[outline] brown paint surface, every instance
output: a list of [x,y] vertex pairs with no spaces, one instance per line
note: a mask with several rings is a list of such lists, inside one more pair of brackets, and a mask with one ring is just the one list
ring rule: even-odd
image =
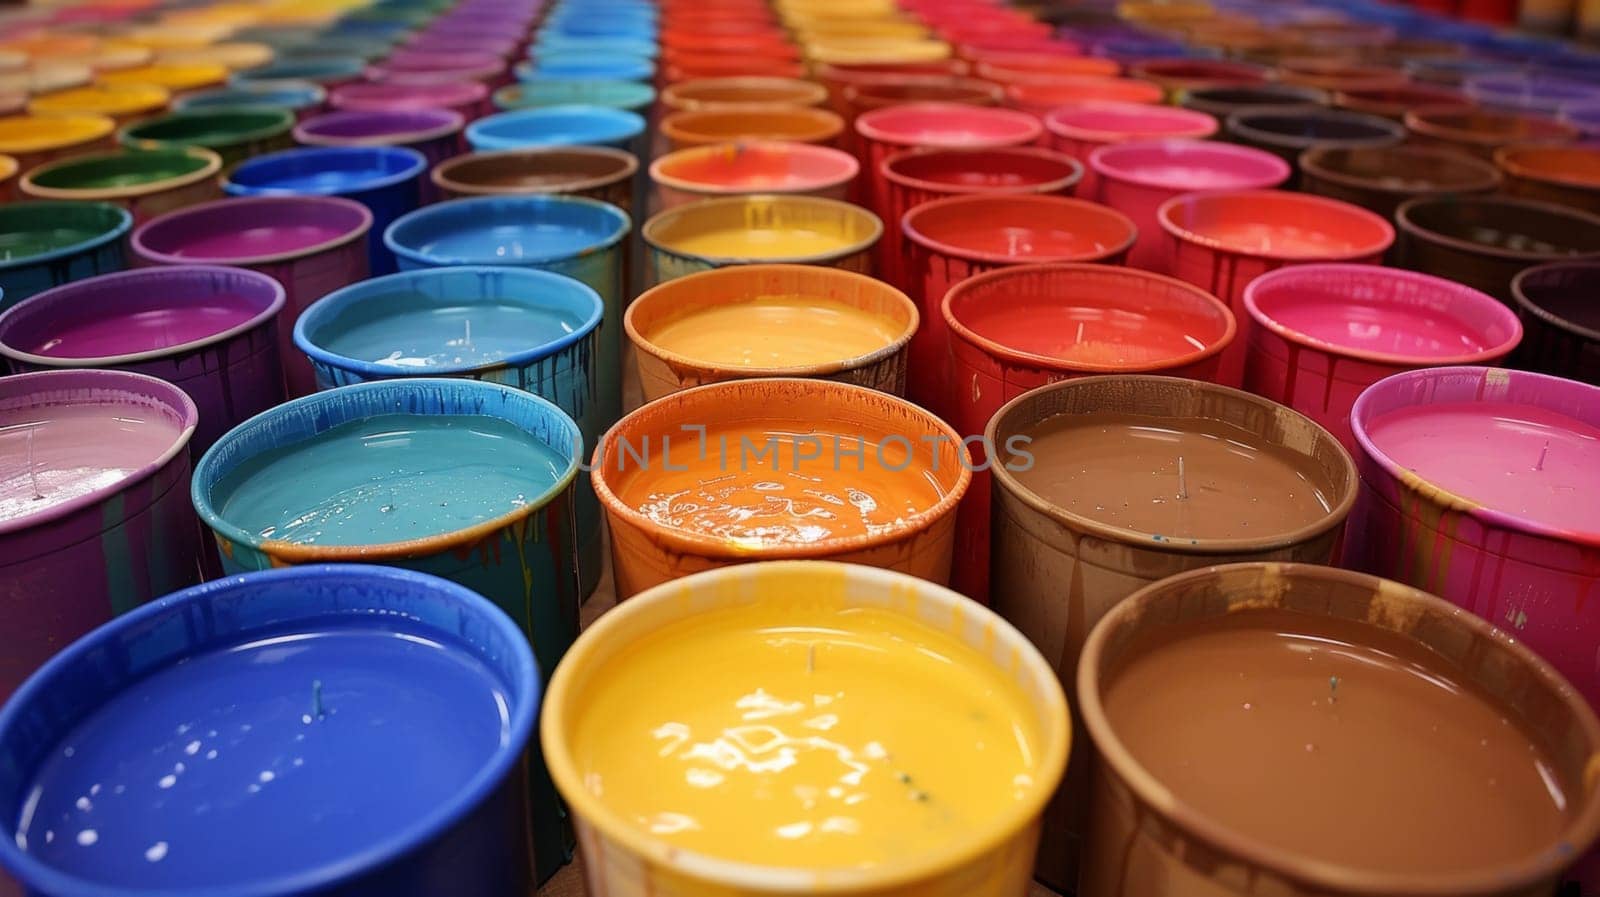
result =
[[[1321,481],[1310,458],[1265,443],[1259,436],[1225,422],[1206,419],[1185,420],[1101,412],[1052,417],[1021,432],[1031,439],[1032,469],[1019,470],[1015,458],[1011,462],[1019,482],[1042,498],[1073,513],[1110,525],[1173,539],[1229,539],[1266,537],[1294,531],[1323,519],[1329,514],[1331,489]],[[1181,482],[1178,459],[1184,461]]]
[[1459,873],[1531,857],[1557,841],[1568,819],[1566,788],[1545,752],[1503,708],[1457,677],[1452,669],[1410,639],[1360,622],[1281,610],[1251,610],[1160,630],[1135,643],[1112,676],[1104,698],[1108,722],[1135,759],[1181,801],[1228,829],[1277,849],[1371,871],[1424,874]]

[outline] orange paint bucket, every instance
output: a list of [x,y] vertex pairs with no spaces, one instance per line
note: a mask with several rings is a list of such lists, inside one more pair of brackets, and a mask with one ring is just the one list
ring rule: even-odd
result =
[[709,54],[697,56],[691,60],[663,65],[661,69],[661,83],[668,85],[696,79],[742,76],[760,76],[786,78],[802,78],[805,74],[805,66],[797,60],[756,54]]
[[849,112],[847,119],[851,121],[862,113],[888,106],[922,102],[937,102],[979,106],[996,106],[1003,100],[1003,88],[992,82],[969,77],[906,76],[902,78],[889,79],[844,87],[843,96]]
[[667,109],[674,111],[694,111],[738,109],[773,105],[820,106],[827,100],[827,91],[815,82],[792,78],[758,77],[732,77],[700,79],[673,84],[661,92],[661,103]]
[[[956,508],[972,480],[967,453],[956,430],[921,408],[877,390],[821,380],[761,379],[724,382],[673,393],[624,417],[602,438],[592,479],[607,517],[612,538],[613,575],[619,599],[691,573],[747,562],[784,559],[827,559],[892,569],[943,585],[949,578]],[[806,477],[806,491],[788,495],[761,488],[779,467]],[[685,492],[697,497],[704,510],[677,514],[670,494]],[[766,512],[741,519],[746,508]]]
[[690,147],[660,157],[649,167],[650,178],[658,189],[662,210],[704,199],[761,193],[803,195],[844,199],[859,170],[859,163],[849,154],[833,148],[785,141],[754,140]]
[[1505,192],[1510,195],[1554,203],[1600,214],[1600,149],[1590,146],[1552,147],[1522,146],[1500,149],[1495,156],[1496,163],[1505,176]]
[[834,144],[845,126],[839,115],[826,110],[794,106],[769,106],[762,108],[673,112],[661,120],[659,128],[673,149],[750,139],[759,140],[780,140],[822,145]]
[[1046,81],[1058,76],[1091,76],[1114,77],[1120,74],[1122,68],[1115,60],[1097,57],[1069,56],[1050,54],[1020,53],[986,53],[974,60],[974,74],[978,77],[1004,84]]
[[904,396],[907,346],[921,318],[910,298],[882,281],[849,271],[805,265],[750,265],[699,272],[654,287],[633,300],[624,317],[624,328],[635,350],[645,400],[652,401],[683,389],[726,380],[772,377],[802,377],[840,381]]
[[1163,102],[1164,92],[1160,85],[1139,79],[1100,77],[1061,77],[1045,82],[1014,83],[1006,87],[1006,100],[1008,105],[1019,110],[1042,116],[1059,107],[1073,103],[1092,102],[1111,102],[1155,105]]

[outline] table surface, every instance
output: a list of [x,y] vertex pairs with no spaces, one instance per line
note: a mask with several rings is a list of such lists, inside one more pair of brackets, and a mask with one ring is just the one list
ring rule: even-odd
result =
[[[535,897],[587,897],[581,874],[581,860],[575,860],[574,864],[569,864],[548,883],[538,891]],[[1029,897],[1059,897],[1054,892],[1035,882],[1030,891]]]

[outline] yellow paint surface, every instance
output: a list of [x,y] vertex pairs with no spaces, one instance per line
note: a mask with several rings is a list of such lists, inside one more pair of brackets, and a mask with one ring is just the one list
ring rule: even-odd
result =
[[837,253],[849,248],[857,242],[839,233],[797,228],[755,228],[739,227],[684,235],[671,240],[670,248],[675,252],[706,257],[772,260],[795,259]]

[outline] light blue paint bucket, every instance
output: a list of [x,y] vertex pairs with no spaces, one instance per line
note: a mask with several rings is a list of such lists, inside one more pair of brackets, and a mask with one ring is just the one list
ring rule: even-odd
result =
[[655,77],[655,65],[649,58],[630,54],[584,51],[541,53],[536,57],[515,67],[515,76],[519,81],[532,82],[551,80],[613,80],[647,82]]
[[485,117],[469,125],[466,132],[467,140],[475,152],[546,146],[579,145],[607,146],[626,149],[645,132],[645,119],[637,113],[594,105],[570,104],[512,111]]

